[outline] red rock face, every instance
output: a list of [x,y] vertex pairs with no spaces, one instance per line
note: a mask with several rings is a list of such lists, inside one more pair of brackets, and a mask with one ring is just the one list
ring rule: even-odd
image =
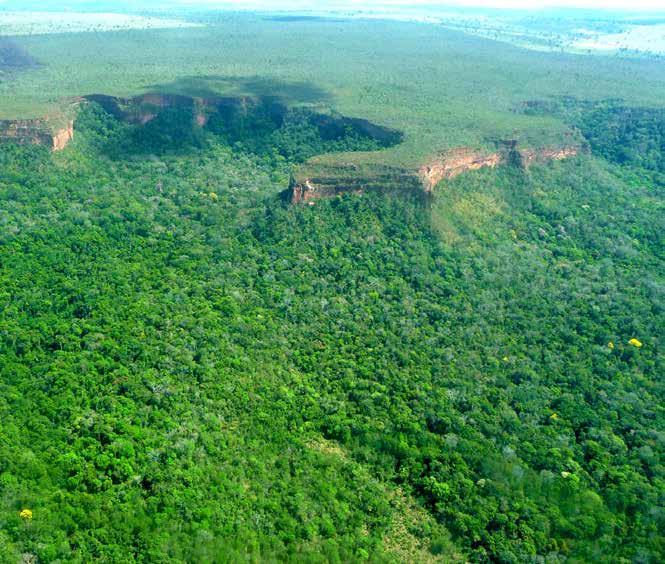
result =
[[52,142],[52,138],[44,120],[18,120],[4,121],[0,123],[0,140],[7,142],[11,142],[23,145],[45,145],[50,146]]
[[304,202],[303,193],[304,189],[302,184],[295,184],[291,189],[291,204],[298,204]]
[[515,142],[505,142],[501,150],[495,153],[485,154],[466,148],[452,149],[431,163],[418,169],[425,191],[431,192],[438,183],[445,179],[451,179],[463,173],[484,168],[495,168],[502,165],[511,164],[518,164],[524,168],[528,168],[537,163],[544,163],[555,160],[562,160],[576,156],[580,153],[580,147],[574,145],[558,148],[524,149],[517,149]]
[[52,140],[52,151],[58,151],[62,150],[73,140],[74,132],[74,121],[69,121],[68,126],[54,133]]
[[66,127],[56,131],[52,131],[47,121],[42,119],[36,119],[32,120],[10,120],[0,122],[0,142],[11,142],[23,145],[40,145],[48,147],[55,152],[64,149],[73,138],[74,133],[73,126],[73,121],[70,121]]
[[431,192],[438,183],[445,179],[450,179],[466,172],[483,168],[494,168],[508,161],[506,156],[500,153],[483,154],[468,148],[457,148],[449,151],[431,163],[420,168],[419,173],[424,188],[426,192]]
[[294,184],[291,189],[291,203],[294,204],[308,203],[321,198],[333,195],[326,192],[319,190],[308,180],[304,181],[306,182]]
[[393,179],[380,177],[356,178],[350,182],[341,170],[339,176],[333,174],[322,181],[316,178],[304,179],[294,183],[291,188],[291,202],[295,204],[305,203],[343,193],[364,193],[364,187],[371,186],[375,189],[380,186],[387,188],[416,186],[426,194],[431,194],[441,181],[454,178],[464,173],[485,168],[495,168],[499,166],[512,165],[526,169],[535,164],[574,157],[583,151],[582,147],[575,145],[554,148],[518,149],[514,141],[501,143],[498,152],[485,153],[469,148],[458,148],[447,151],[429,163],[414,171],[404,170]]
[[519,151],[522,165],[527,168],[534,164],[539,163],[562,160],[573,157],[579,154],[580,148],[576,146],[570,146],[556,149],[545,148],[547,149],[533,150],[529,149]]

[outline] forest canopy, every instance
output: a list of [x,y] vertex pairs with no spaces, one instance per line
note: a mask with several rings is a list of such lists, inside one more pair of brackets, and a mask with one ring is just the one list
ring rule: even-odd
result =
[[[346,196],[305,208],[287,206],[278,198],[293,163],[341,141],[317,139],[298,113],[276,130],[232,124],[190,139],[179,133],[192,117],[169,112],[143,130],[124,125],[91,103],[78,117],[76,142],[60,155],[36,147],[0,147],[0,276],[2,281],[0,486],[2,490],[0,547],[5,555],[34,554],[41,560],[205,560],[224,553],[230,559],[355,560],[426,559],[521,562],[534,558],[657,562],[663,554],[663,490],[662,273],[662,181],[635,161],[616,163],[592,156],[523,171],[509,168],[463,175],[445,187],[430,205],[405,196]],[[131,154],[153,153],[149,159],[107,150],[121,138],[132,139]],[[176,136],[191,152],[159,151]]]
[[[35,63],[10,75],[1,68],[20,53],[0,40],[0,116],[52,124],[73,113],[73,139],[62,149],[10,142],[0,144],[0,564],[50,562],[452,562],[556,564],[590,562],[653,564],[665,561],[665,393],[663,342],[665,322],[665,117],[662,106],[664,69],[649,60],[535,52],[421,23],[305,19],[207,13],[191,15],[192,28],[33,35],[11,40]],[[297,206],[284,197],[303,164],[342,169],[358,184]],[[404,166],[423,174],[452,148],[469,157],[464,174],[449,174],[430,192],[399,184]],[[551,155],[547,159],[500,159],[479,163],[500,146]],[[102,103],[162,96],[147,112],[124,113]],[[371,166],[397,178],[390,191],[364,181],[362,176]]]

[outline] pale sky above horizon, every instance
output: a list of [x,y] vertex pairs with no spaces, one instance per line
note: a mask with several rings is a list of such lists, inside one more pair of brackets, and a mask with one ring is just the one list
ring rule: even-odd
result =
[[[594,9],[608,11],[628,11],[632,12],[647,11],[665,13],[665,0],[313,0],[132,0],[117,0],[118,7],[155,8],[181,6],[215,8],[285,10],[291,9],[321,11],[333,8],[342,9],[369,9],[410,8],[427,7],[438,8],[442,11],[454,7],[502,8],[536,10],[551,8],[567,8]],[[94,0],[43,0],[39,2],[28,0],[0,0],[0,8],[20,7],[29,5],[33,9],[38,6],[46,11],[60,11],[84,6],[88,8],[95,4]],[[113,9],[114,0],[108,0],[100,2],[107,8]]]
[[439,7],[454,6],[492,8],[500,9],[505,8],[536,9],[564,7],[568,8],[587,8],[607,10],[642,10],[665,11],[665,0],[446,0],[331,0],[327,2],[315,2],[303,0],[257,0],[248,2],[247,0],[183,0],[179,3],[194,5],[237,5],[238,7],[251,5],[278,8],[286,6],[298,6],[299,8],[324,9],[330,5],[351,7],[360,9],[365,8],[373,8],[407,6],[435,6]]

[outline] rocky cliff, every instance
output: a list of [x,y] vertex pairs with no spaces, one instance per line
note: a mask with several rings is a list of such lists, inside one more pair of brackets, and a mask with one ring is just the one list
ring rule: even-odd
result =
[[73,138],[74,134],[74,123],[72,119],[63,127],[55,128],[45,119],[32,119],[28,120],[8,120],[0,121],[0,142],[11,142],[23,145],[38,145],[45,146],[54,151],[58,151],[64,149]]
[[585,152],[582,146],[572,145],[558,148],[531,149],[519,150],[519,156],[522,167],[527,168],[534,164],[543,163],[551,161],[563,160],[577,156],[581,152]]
[[443,180],[453,178],[463,173],[484,168],[493,168],[503,165],[513,165],[526,169],[535,164],[575,157],[583,148],[578,145],[570,145],[561,147],[519,148],[517,142],[512,140],[498,142],[498,151],[490,153],[486,153],[468,148],[458,148],[447,151],[419,169],[419,175],[422,181],[423,187],[426,191],[431,191]]
[[[515,166],[527,169],[534,164],[570,158],[585,150],[582,144],[570,144],[556,147],[520,148],[515,140],[496,141],[496,151],[486,151],[465,147],[449,149],[419,166],[406,168],[376,164],[323,164],[315,159],[297,170],[285,195],[293,203],[307,203],[345,193],[361,194],[368,191],[397,192],[410,191],[425,195],[431,194],[439,183],[470,171],[501,166]],[[289,110],[279,98],[270,96],[194,97],[171,94],[148,93],[136,97],[126,98],[95,94],[72,100],[72,109],[85,100],[98,103],[110,114],[123,121],[137,125],[147,125],[168,108],[183,108],[191,110],[193,122],[202,127],[219,127],[221,123],[239,121],[242,125],[253,113],[274,123],[275,128],[280,126]],[[74,120],[69,120],[63,127],[55,127],[46,119],[0,121],[0,142],[41,145],[56,151],[63,150],[74,137]],[[322,137],[335,139],[343,132],[351,130],[358,135],[374,139],[383,147],[395,146],[402,141],[402,133],[361,119],[347,117],[332,113],[312,113],[309,119],[318,129]]]
[[[110,114],[123,121],[137,125],[145,125],[155,119],[160,113],[169,108],[191,108],[196,124],[202,127],[206,126],[213,115],[225,119],[230,119],[234,116],[242,116],[260,108],[279,122],[288,110],[276,97],[212,97],[208,98],[156,93],[149,93],[137,97],[127,98],[96,94],[73,99],[67,115],[75,116],[78,106],[86,101],[98,103]],[[23,145],[43,145],[55,151],[63,150],[74,137],[74,119],[69,119],[64,126],[55,127],[47,118],[0,121],[0,142],[11,142]]]
[[361,194],[374,191],[387,192],[393,191],[402,193],[406,191],[423,194],[421,182],[416,176],[402,169],[386,166],[375,166],[370,172],[351,164],[337,166],[322,166],[316,167],[316,175],[305,177],[294,176],[286,196],[293,204],[310,203],[323,198],[329,198],[346,193]]
[[574,157],[585,150],[581,145],[570,145],[561,147],[519,148],[516,141],[500,141],[495,152],[485,152],[466,147],[451,149],[433,158],[427,163],[416,169],[375,168],[361,172],[358,168],[340,167],[336,170],[329,167],[319,170],[315,167],[309,166],[296,173],[292,181],[287,196],[293,204],[311,202],[318,199],[331,197],[343,193],[362,193],[368,190],[392,191],[417,189],[426,194],[431,194],[439,183],[470,171],[501,166],[515,166],[526,169],[535,164]]
[[57,151],[63,150],[69,143],[74,137],[74,121],[70,120],[66,127],[60,129],[55,131],[52,136],[52,150]]
[[424,190],[430,193],[442,180],[453,178],[465,172],[487,168],[494,168],[508,161],[508,156],[499,152],[487,154],[468,148],[457,148],[446,152],[420,168],[418,174]]

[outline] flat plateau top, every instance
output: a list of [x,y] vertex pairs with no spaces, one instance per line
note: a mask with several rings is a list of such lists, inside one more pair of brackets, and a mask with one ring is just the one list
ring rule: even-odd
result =
[[274,21],[253,16],[230,16],[207,26],[172,29],[149,29],[18,36],[2,40],[23,63],[23,68],[0,67],[0,120],[49,116],[54,120],[74,97],[95,93],[128,96],[149,92],[175,93],[196,96],[223,95],[279,95],[289,104],[329,107],[347,116],[363,118],[404,133],[404,143],[377,153],[323,155],[314,161],[331,166],[338,162],[413,167],[432,155],[455,146],[490,147],[495,139],[518,139],[522,146],[562,145],[572,136],[567,126],[551,117],[524,115],[516,111],[524,101],[567,95],[597,99],[620,98],[630,105],[665,105],[665,65],[656,61],[531,51],[425,24],[369,21]]

